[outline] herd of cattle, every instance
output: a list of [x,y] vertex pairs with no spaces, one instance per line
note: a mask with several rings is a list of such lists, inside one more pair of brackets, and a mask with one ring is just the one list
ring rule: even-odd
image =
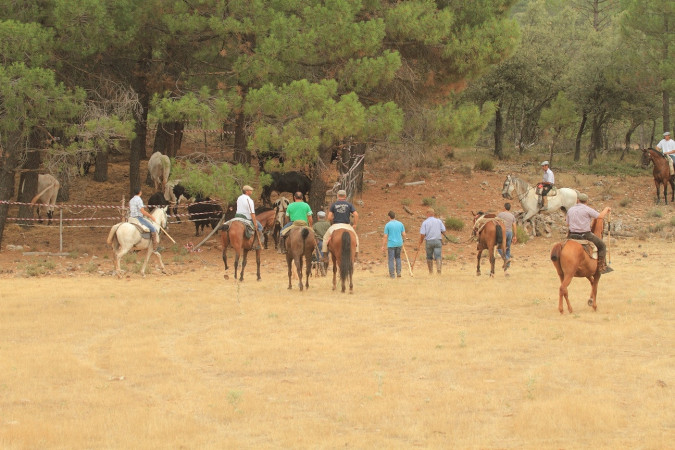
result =
[[[178,205],[187,203],[187,211],[189,219],[195,224],[195,235],[200,236],[208,225],[214,229],[225,214],[225,221],[235,216],[235,204],[229,204],[226,211],[214,200],[199,193],[191,193],[178,181],[169,181],[171,160],[165,155],[155,151],[151,156],[148,162],[148,171],[156,192],[150,196],[146,202],[149,208],[168,206],[169,212],[175,217],[177,221],[182,222],[178,213]],[[256,214],[273,209],[280,210],[279,202],[271,203],[271,192],[301,192],[306,195],[311,187],[311,182],[308,176],[300,172],[293,171],[284,173],[275,172],[271,173],[272,183],[262,189],[261,197],[264,206],[256,210]],[[41,220],[41,206],[47,207],[47,216],[50,224],[52,219],[60,184],[56,178],[49,174],[39,174],[38,179],[38,186],[37,193],[32,200],[32,204],[37,206],[38,220]],[[280,206],[285,210],[285,204]]]

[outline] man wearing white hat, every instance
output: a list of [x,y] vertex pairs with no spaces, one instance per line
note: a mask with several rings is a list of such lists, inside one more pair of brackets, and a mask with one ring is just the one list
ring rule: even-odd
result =
[[249,220],[254,227],[254,230],[256,227],[260,228],[260,224],[256,220],[254,203],[250,196],[253,192],[253,188],[249,185],[245,185],[242,189],[242,194],[238,197],[237,202],[237,207],[235,217],[242,218]]
[[657,149],[662,152],[667,159],[669,164],[670,171],[670,175],[675,174],[675,171],[673,166],[673,162],[675,159],[675,141],[670,138],[670,132],[666,132],[663,134],[664,138],[657,144]]
[[549,161],[542,161],[541,165],[544,172],[541,184],[541,193],[539,199],[539,208],[542,209],[544,205],[544,198],[552,188],[554,184],[555,180],[554,174],[549,167]]

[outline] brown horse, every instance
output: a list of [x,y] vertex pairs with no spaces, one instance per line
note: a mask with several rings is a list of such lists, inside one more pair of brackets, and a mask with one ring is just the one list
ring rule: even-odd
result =
[[312,269],[311,261],[313,253],[316,247],[316,241],[313,230],[308,227],[293,227],[286,236],[285,242],[286,248],[286,259],[288,267],[288,272],[289,282],[288,289],[292,289],[292,266],[294,261],[296,267],[299,279],[299,289],[303,292],[303,279],[302,275],[303,263],[303,256],[306,264],[306,278],[305,287],[309,288],[308,280]]
[[[559,312],[563,314],[563,296],[565,299],[569,313],[572,313],[572,308],[569,301],[568,294],[568,287],[574,277],[584,277],[588,279],[592,288],[590,297],[587,304],[597,311],[597,289],[601,273],[598,270],[597,260],[590,257],[582,246],[578,242],[571,240],[567,240],[554,245],[551,252],[551,259],[555,267],[561,281],[559,292]],[[602,238],[604,222],[602,218],[597,218],[592,221],[591,230],[597,236]]]
[[660,203],[660,186],[663,185],[664,199],[666,205],[668,204],[667,197],[667,187],[669,183],[671,186],[671,202],[675,202],[675,175],[671,177],[669,169],[668,156],[664,155],[659,151],[652,148],[642,149],[641,166],[646,169],[649,166],[650,160],[653,164],[653,175],[657,196],[657,204]]
[[277,247],[278,241],[278,236],[274,234],[274,230],[276,221],[276,217],[277,211],[273,209],[266,211],[259,213],[261,214],[256,214],[256,220],[262,225],[263,229],[262,233],[263,235],[263,239],[264,249],[268,248],[269,235],[272,235],[275,242],[275,248]]
[[506,233],[501,224],[495,220],[489,220],[497,217],[493,214],[483,214],[480,212],[474,215],[474,233],[476,233],[476,222],[480,220],[479,227],[481,227],[477,237],[477,276],[481,276],[480,263],[483,250],[487,250],[491,268],[490,273],[490,277],[494,277],[495,267],[495,247],[501,247],[502,253],[501,257],[504,261],[503,268],[505,272],[508,267],[505,259],[506,249]]
[[346,229],[337,229],[332,233],[328,245],[328,249],[332,257],[333,269],[333,290],[336,290],[336,278],[338,265],[340,269],[340,276],[342,289],[341,292],[345,293],[346,287],[345,288],[346,279],[349,278],[349,293],[353,294],[353,284],[352,280],[356,248],[356,236],[353,231]]
[[[225,270],[228,270],[227,255],[227,248],[230,244],[235,251],[234,275],[235,281],[237,277],[239,260],[243,252],[241,271],[239,281],[243,281],[244,271],[247,261],[248,252],[252,249],[256,251],[257,275],[257,280],[260,281],[260,258],[261,246],[256,232],[248,240],[245,236],[246,225],[240,220],[233,220],[228,224],[221,225],[221,239],[223,251],[222,256],[225,266]],[[227,273],[223,277],[228,278]]]

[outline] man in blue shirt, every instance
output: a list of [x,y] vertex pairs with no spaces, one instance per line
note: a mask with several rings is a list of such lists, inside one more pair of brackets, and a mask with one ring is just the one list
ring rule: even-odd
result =
[[331,225],[325,233],[321,250],[323,254],[323,261],[328,263],[328,246],[332,233],[337,229],[343,228],[348,229],[353,232],[356,237],[356,245],[355,258],[358,258],[359,248],[359,239],[355,229],[358,221],[358,213],[353,205],[347,201],[347,195],[346,190],[339,190],[337,194],[337,201],[333,203],[330,207],[327,218]]
[[433,262],[436,261],[437,269],[437,273],[440,274],[442,265],[442,244],[441,235],[445,236],[446,229],[443,221],[435,217],[435,212],[433,208],[427,209],[427,218],[422,224],[420,230],[420,235],[419,246],[425,240],[425,246],[429,273],[433,275]]
[[138,187],[133,190],[134,196],[129,202],[129,217],[134,218],[140,223],[145,226],[150,230],[152,239],[150,241],[159,244],[158,226],[155,223],[154,217],[146,210],[142,198],[142,191],[140,187]]
[[401,278],[401,251],[403,244],[403,240],[406,237],[404,225],[399,221],[395,219],[395,215],[394,211],[389,211],[388,215],[391,220],[384,226],[384,237],[382,246],[383,252],[387,248],[389,273],[391,278],[395,278],[394,271],[394,263],[395,261],[396,276]]

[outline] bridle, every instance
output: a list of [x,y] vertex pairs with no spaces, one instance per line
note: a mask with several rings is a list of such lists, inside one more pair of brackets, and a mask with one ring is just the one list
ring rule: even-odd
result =
[[[533,187],[528,184],[528,187],[522,195],[518,193],[518,190],[514,186],[514,190],[516,193],[518,199],[522,204],[522,201]],[[509,176],[507,178],[506,186],[504,190],[508,193],[515,177]]]

